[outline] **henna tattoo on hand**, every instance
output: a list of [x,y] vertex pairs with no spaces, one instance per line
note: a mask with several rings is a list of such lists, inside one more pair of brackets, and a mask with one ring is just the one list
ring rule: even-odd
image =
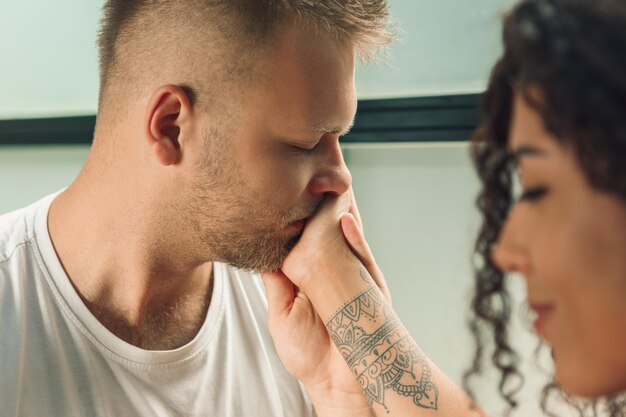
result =
[[354,253],[353,255],[354,259],[359,263],[360,269],[360,275],[364,282],[365,282],[369,284],[375,284],[375,282],[373,278],[367,269],[360,260]]
[[[333,341],[355,375],[370,404],[379,403],[389,412],[385,403],[385,391],[392,390],[402,396],[411,397],[415,405],[421,408],[437,410],[438,404],[438,390],[431,380],[431,370],[427,358],[415,345],[401,323],[376,287],[372,287],[362,292],[346,303],[331,317],[326,326]],[[364,328],[377,328],[368,333]]]
[[365,281],[367,283],[374,283],[374,281],[369,272],[363,264],[360,264],[360,275],[364,282]]

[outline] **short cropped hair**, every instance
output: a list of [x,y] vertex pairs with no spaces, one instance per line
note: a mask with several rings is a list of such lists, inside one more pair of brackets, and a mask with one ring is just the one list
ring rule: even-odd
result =
[[100,66],[100,109],[114,89],[120,93],[131,91],[155,74],[161,77],[169,72],[169,82],[187,85],[202,85],[208,81],[215,84],[228,78],[237,78],[241,81],[248,77],[255,61],[284,23],[292,19],[299,19],[319,31],[332,34],[339,40],[350,42],[362,58],[368,59],[392,40],[387,0],[107,0],[104,6],[100,32],[98,39]]

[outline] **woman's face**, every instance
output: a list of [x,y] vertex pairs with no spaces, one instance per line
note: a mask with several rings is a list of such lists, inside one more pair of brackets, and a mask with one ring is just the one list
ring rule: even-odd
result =
[[513,116],[509,138],[509,149],[517,156],[522,194],[510,213],[493,254],[493,259],[502,270],[519,272],[526,277],[529,305],[537,315],[534,327],[553,349],[557,379],[563,388],[571,393],[583,396],[598,396],[626,389],[626,203],[618,197],[596,189],[589,184],[572,151],[559,145],[552,134],[547,132],[539,115],[519,94],[514,100]]

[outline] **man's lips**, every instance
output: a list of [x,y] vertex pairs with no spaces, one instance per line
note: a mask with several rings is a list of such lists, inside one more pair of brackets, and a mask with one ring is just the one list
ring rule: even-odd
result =
[[291,234],[296,234],[302,232],[305,226],[307,219],[305,218],[293,222],[289,224],[286,228],[286,231]]
[[547,323],[553,314],[556,307],[552,304],[544,303],[530,303],[530,307],[533,312],[535,312],[536,316],[533,324],[535,328],[538,333],[542,333]]

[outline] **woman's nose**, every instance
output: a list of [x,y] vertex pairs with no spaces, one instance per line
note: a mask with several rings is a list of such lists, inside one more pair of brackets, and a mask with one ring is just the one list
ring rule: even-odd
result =
[[528,238],[529,228],[527,223],[526,208],[518,204],[510,212],[504,224],[497,242],[492,249],[491,258],[495,265],[503,272],[519,272],[523,274],[527,274],[530,266],[530,261],[528,249]]

